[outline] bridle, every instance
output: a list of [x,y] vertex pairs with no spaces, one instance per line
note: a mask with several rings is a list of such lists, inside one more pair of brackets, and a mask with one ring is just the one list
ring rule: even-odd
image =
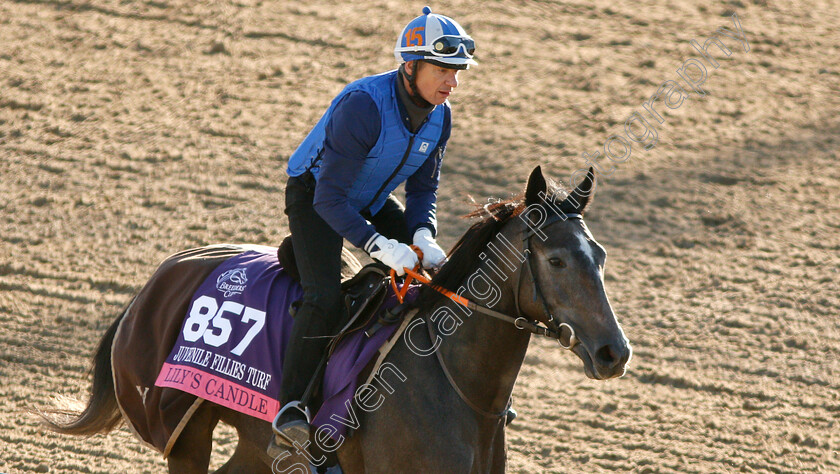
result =
[[[534,333],[556,339],[563,349],[571,350],[579,343],[574,328],[567,322],[558,322],[551,312],[531,263],[531,257],[533,253],[531,249],[531,238],[539,231],[559,221],[565,221],[569,219],[575,219],[582,220],[582,215],[574,213],[555,214],[536,228],[529,226],[523,238],[525,258],[516,278],[514,297],[517,316],[513,324],[520,329],[528,329]],[[534,300],[539,299],[546,317],[546,326],[541,326],[537,320],[530,321],[522,315],[519,298],[521,290],[521,280],[526,266],[532,282]],[[568,344],[563,344],[562,333],[564,328],[568,330],[569,334]],[[527,324],[534,327],[524,327]]]
[[[401,290],[397,288],[395,274],[392,269],[392,285],[401,303],[412,280],[416,280],[432,288],[450,298],[455,302],[475,311],[512,324],[518,329],[555,339],[559,342],[563,349],[572,350],[578,342],[574,329],[568,322],[557,322],[550,310],[546,299],[540,287],[536,274],[532,268],[531,259],[533,252],[531,248],[531,238],[538,232],[559,221],[565,221],[569,219],[582,219],[581,214],[570,213],[566,214],[555,214],[537,227],[528,227],[523,238],[525,259],[516,275],[514,297],[516,313],[516,318],[477,304],[453,292],[432,284],[430,280],[416,271],[405,268],[407,279]],[[539,321],[527,318],[522,313],[520,304],[521,282],[526,268],[533,284],[534,293],[533,300],[539,299],[546,316],[546,326],[541,325]],[[569,331],[568,344],[564,344],[562,338],[563,328]]]
[[[574,328],[567,322],[559,322],[552,314],[531,263],[532,254],[531,239],[535,234],[557,222],[572,219],[582,219],[582,215],[575,213],[566,213],[562,214],[554,214],[536,227],[528,226],[522,239],[525,257],[516,275],[514,295],[516,318],[477,304],[450,291],[431,284],[429,280],[415,271],[406,268],[407,279],[401,290],[396,287],[394,270],[392,270],[392,284],[401,302],[409,286],[410,280],[414,279],[431,287],[454,301],[472,310],[512,324],[518,329],[555,339],[563,349],[571,350],[579,343]],[[521,281],[526,268],[531,279],[533,289],[533,299],[540,299],[547,320],[544,326],[536,319],[530,319],[523,315],[520,304]],[[434,350],[436,356],[443,371],[451,386],[463,401],[477,413],[489,418],[500,418],[506,415],[511,403],[510,398],[504,410],[497,412],[485,410],[469,400],[458,386],[447,367],[439,350]],[[432,343],[437,339],[431,324],[423,316]],[[565,328],[569,332],[568,344],[563,344],[562,335]]]

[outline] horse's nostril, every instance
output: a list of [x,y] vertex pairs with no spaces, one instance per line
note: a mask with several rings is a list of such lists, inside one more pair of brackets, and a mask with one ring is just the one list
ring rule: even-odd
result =
[[603,346],[595,352],[595,357],[598,364],[610,368],[614,367],[618,363],[619,359],[617,352],[612,346],[608,344]]

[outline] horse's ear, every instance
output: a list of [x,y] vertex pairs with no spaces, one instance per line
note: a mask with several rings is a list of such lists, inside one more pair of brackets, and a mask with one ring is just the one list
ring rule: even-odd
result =
[[545,194],[547,187],[546,182],[541,170],[541,166],[536,166],[530,175],[528,180],[525,195],[525,206],[540,202],[542,201],[539,195],[540,191]]
[[[586,208],[591,201],[595,191],[596,182],[593,168],[590,167],[584,179],[580,182],[572,193],[564,199],[560,206],[561,211],[565,213],[572,213],[583,214]],[[577,172],[572,175],[573,180]],[[584,171],[582,169],[578,171]]]

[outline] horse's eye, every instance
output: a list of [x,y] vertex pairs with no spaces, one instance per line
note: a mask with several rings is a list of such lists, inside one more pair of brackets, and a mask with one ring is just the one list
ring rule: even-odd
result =
[[551,258],[549,259],[549,263],[553,266],[560,268],[564,268],[566,266],[564,261],[559,258],[554,257],[556,258]]

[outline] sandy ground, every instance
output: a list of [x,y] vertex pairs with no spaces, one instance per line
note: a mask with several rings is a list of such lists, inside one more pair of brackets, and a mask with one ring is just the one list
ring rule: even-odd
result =
[[[520,418],[509,428],[509,472],[840,472],[840,340],[838,282],[840,239],[840,172],[837,167],[840,138],[840,19],[835,2],[645,0],[628,5],[596,2],[457,1],[431,6],[460,20],[478,41],[480,66],[463,74],[453,103],[455,126],[444,166],[439,203],[441,241],[449,247],[467,227],[468,194],[481,201],[520,190],[530,169],[538,163],[560,181],[585,164],[581,153],[602,152],[603,180],[586,222],[609,253],[606,280],[610,298],[636,351],[625,378],[604,382],[586,380],[579,360],[546,341],[533,340],[515,392]],[[78,439],[44,433],[25,408],[54,406],[56,396],[84,396],[89,355],[114,315],[169,253],[192,246],[225,241],[277,244],[287,230],[282,201],[285,161],[337,92],[352,79],[393,68],[392,40],[423,5],[384,0],[356,5],[345,2],[62,0],[3,0],[0,9],[0,472],[164,472],[161,455],[140,446],[124,428],[106,436]],[[624,135],[624,121],[636,111],[653,120],[642,104],[668,79],[686,89],[687,99],[673,110],[658,102],[657,145],[647,150],[635,142],[627,160],[617,165],[603,158],[603,143],[612,135]],[[732,13],[739,18],[747,44],[723,35],[730,57],[710,48],[720,67],[707,69],[703,98],[676,72],[690,58],[703,59],[688,41],[703,43],[721,26],[734,31]],[[219,429],[213,465],[218,467],[236,446],[231,429]]]

